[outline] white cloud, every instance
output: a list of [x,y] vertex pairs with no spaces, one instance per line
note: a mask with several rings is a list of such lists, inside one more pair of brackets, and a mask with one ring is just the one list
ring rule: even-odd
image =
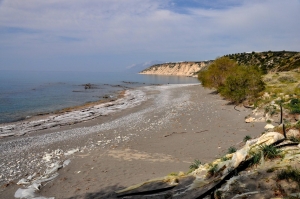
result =
[[[45,56],[53,56],[57,54],[77,55],[92,54],[125,54],[144,53],[144,61],[154,59],[163,59],[159,57],[151,57],[146,55],[165,55],[165,60],[175,61],[175,57],[179,60],[188,60],[211,59],[223,54],[236,52],[258,50],[299,50],[299,41],[300,29],[298,24],[300,3],[298,0],[283,1],[279,0],[249,1],[221,1],[223,9],[210,9],[206,7],[190,8],[178,13],[181,8],[172,6],[172,1],[160,0],[92,0],[83,1],[79,0],[49,0],[45,1],[35,0],[4,0],[0,5],[0,52],[5,56],[12,53],[22,56],[36,56],[37,54]],[[229,3],[226,7],[224,2]]]

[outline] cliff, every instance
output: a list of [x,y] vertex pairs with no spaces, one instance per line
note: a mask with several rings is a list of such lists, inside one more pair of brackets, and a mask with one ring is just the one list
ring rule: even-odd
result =
[[[225,55],[224,56],[234,60],[241,65],[254,65],[259,67],[266,73],[270,72],[283,71],[287,71],[299,68],[300,66],[300,52],[286,51],[269,51],[267,52],[260,52],[240,53]],[[208,61],[190,62],[173,62],[161,64],[156,64],[140,72],[139,74],[169,75],[182,76],[194,76],[196,77],[199,71],[206,67],[214,61],[210,60]]]
[[146,74],[163,75],[167,75],[186,76],[196,76],[199,71],[209,65],[212,61],[201,61],[199,62],[181,62],[171,63],[157,64],[150,67],[140,72],[139,74]]

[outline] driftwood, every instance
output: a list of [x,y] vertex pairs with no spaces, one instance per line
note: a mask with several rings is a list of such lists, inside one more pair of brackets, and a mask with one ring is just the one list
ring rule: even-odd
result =
[[235,110],[240,112],[241,111],[235,108],[239,105],[235,105],[234,108]]
[[254,109],[254,106],[250,106],[246,105],[243,103],[243,106],[246,108]]
[[286,133],[285,124],[283,122],[283,132],[285,139],[287,138]]
[[164,137],[173,136],[171,135],[178,134],[183,134],[188,132],[172,132],[172,133],[164,135]]
[[281,115],[280,120],[280,124],[282,124],[283,120],[283,113],[282,104],[280,102],[280,117]]
[[280,103],[280,116],[281,114],[280,120],[280,124],[283,124],[283,132],[285,139],[287,138],[286,133],[285,125],[283,121],[283,112],[282,103]]

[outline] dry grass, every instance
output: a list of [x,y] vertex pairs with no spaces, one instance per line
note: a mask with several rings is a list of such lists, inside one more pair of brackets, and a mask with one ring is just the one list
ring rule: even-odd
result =
[[300,73],[295,71],[287,71],[289,72],[284,72],[270,73],[264,76],[264,81],[266,84],[266,90],[270,95],[272,98],[283,97],[287,95],[291,96],[298,97],[300,96]]

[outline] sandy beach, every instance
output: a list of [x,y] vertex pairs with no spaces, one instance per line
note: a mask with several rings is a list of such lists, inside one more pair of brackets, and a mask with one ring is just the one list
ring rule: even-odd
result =
[[[211,90],[205,89],[199,84],[195,85],[168,85],[143,87],[133,90],[138,94],[128,100],[134,103],[122,104],[110,111],[93,118],[87,119],[83,122],[71,122],[65,125],[33,130],[23,135],[7,137],[0,139],[0,168],[1,198],[13,198],[18,189],[24,189],[32,184],[33,179],[41,179],[49,170],[47,178],[54,176],[53,180],[41,182],[40,190],[35,192],[35,197],[53,198],[116,198],[114,191],[151,179],[165,176],[171,173],[180,171],[187,172],[192,162],[197,158],[203,163],[209,162],[225,154],[230,146],[240,147],[245,136],[258,137],[263,131],[264,123],[244,123],[245,117],[251,114],[251,110],[243,107],[237,107],[238,111],[225,100]],[[26,179],[26,183],[17,184],[21,178]],[[59,165],[55,171],[55,165]]]

